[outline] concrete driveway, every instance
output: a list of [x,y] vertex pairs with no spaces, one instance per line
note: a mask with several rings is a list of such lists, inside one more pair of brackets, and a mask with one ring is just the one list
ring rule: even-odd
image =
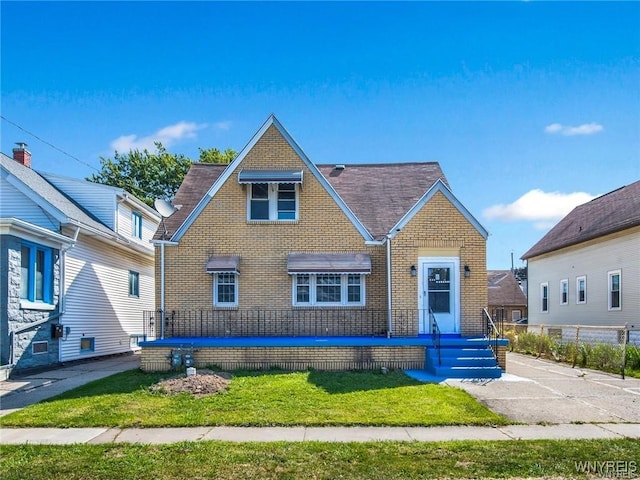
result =
[[622,379],[620,375],[610,374],[592,370],[578,368],[519,354],[507,353],[507,372],[501,379],[476,382],[450,379],[443,383],[464,389],[493,411],[503,415],[514,421],[528,423],[640,423],[640,379],[630,378]]

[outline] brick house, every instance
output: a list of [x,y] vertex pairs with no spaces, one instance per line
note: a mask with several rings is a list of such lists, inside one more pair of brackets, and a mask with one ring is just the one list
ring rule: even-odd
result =
[[[157,304],[164,313],[164,323],[151,312],[147,325],[166,348],[182,344],[202,345],[193,338],[246,338],[273,338],[342,337],[373,337],[381,339],[415,338],[433,333],[435,323],[441,335],[469,337],[483,335],[487,325],[482,309],[487,306],[486,261],[487,232],[453,194],[437,162],[354,165],[315,165],[276,118],[272,114],[230,165],[194,164],[184,180],[173,202],[181,207],[166,219],[156,235]],[[251,357],[259,364],[266,356],[264,348]],[[420,348],[422,359],[413,363],[424,365],[424,347]]]

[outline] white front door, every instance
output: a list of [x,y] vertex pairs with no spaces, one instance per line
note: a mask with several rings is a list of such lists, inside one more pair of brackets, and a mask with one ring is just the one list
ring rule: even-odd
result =
[[433,313],[441,333],[459,333],[460,329],[459,318],[459,260],[446,258],[433,261],[426,261],[422,264],[421,279],[422,291],[421,300],[423,312],[422,319],[420,323],[420,333],[431,333],[430,317],[429,312]]

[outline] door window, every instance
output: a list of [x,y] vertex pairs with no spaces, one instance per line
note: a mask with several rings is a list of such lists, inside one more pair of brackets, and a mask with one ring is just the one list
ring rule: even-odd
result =
[[435,313],[451,313],[451,308],[450,295],[451,287],[450,268],[442,267],[436,267],[434,268],[428,268],[428,303],[431,310]]

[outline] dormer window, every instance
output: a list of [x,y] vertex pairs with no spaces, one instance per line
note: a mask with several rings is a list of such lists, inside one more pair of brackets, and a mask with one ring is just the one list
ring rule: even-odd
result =
[[142,239],[142,217],[140,213],[136,212],[132,212],[131,223],[132,221],[132,236],[135,238]]
[[238,175],[239,184],[248,184],[247,219],[251,221],[292,221],[298,219],[298,198],[299,186],[302,182],[302,171],[296,170],[243,170]]

